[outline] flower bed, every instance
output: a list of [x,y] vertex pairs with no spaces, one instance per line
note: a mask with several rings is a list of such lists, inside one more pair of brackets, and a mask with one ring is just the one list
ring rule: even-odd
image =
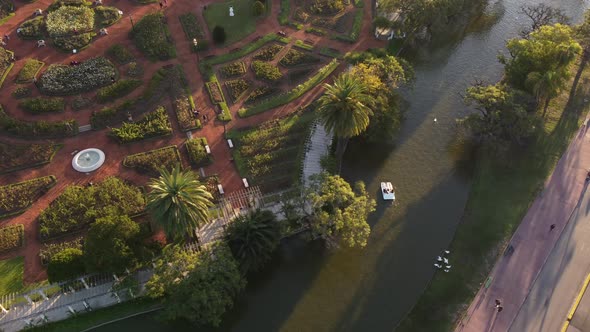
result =
[[201,128],[201,121],[191,112],[196,109],[193,99],[188,90],[184,76],[183,67],[179,65],[175,67],[175,78],[171,80],[170,92],[173,103],[173,107],[175,111],[180,128],[184,131]]
[[39,71],[44,65],[44,62],[34,59],[30,58],[26,60],[26,61],[22,68],[19,72],[16,78],[16,83],[31,83],[34,79]]
[[[187,38],[191,44],[191,49],[193,52],[206,50],[208,47],[208,42],[205,38],[204,31],[198,21],[197,16],[191,13],[187,13],[179,16],[180,22]],[[198,43],[195,47],[193,42],[194,39],[197,39]]]
[[251,104],[275,94],[280,91],[279,89],[267,86],[260,86],[253,90],[252,92],[245,101],[245,104]]
[[96,219],[111,213],[115,213],[119,215],[135,215],[144,211],[145,203],[144,196],[140,188],[124,182],[118,178],[110,177],[99,183],[92,186],[84,187],[74,185],[68,186],[60,196],[50,203],[49,207],[42,211],[39,217],[40,235],[42,240],[46,241],[65,234],[81,230]]
[[96,98],[99,103],[104,103],[113,101],[115,99],[125,96],[133,91],[142,84],[142,80],[130,79],[124,79],[102,88],[98,90]]
[[129,63],[129,62],[134,60],[134,57],[132,53],[123,45],[119,44],[115,44],[108,49],[106,53],[109,56],[118,63],[120,64],[124,64]]
[[143,68],[140,64],[134,61],[131,61],[127,66],[126,70],[126,74],[131,77],[141,77],[143,74],[144,73]]
[[53,95],[70,95],[88,91],[111,83],[117,75],[117,71],[112,63],[104,57],[98,57],[87,60],[76,66],[60,65],[51,65],[43,74],[38,82],[38,85],[42,93]]
[[313,64],[320,62],[320,59],[306,52],[304,52],[291,48],[279,62],[282,65],[286,67],[290,67],[302,65]]
[[136,25],[134,29],[130,32],[130,36],[139,50],[143,52],[147,57],[154,61],[157,60],[167,60],[176,57],[176,52],[167,26],[165,23],[165,19],[163,13],[155,13],[144,16]]
[[263,49],[256,54],[254,55],[253,59],[257,60],[266,61],[272,61],[276,56],[284,47],[284,46],[276,44],[273,44]]
[[175,145],[165,147],[127,156],[123,161],[124,166],[137,169],[141,172],[145,172],[152,176],[160,176],[159,168],[165,168],[170,170],[178,164],[181,165],[181,160],[178,148]]
[[34,98],[28,98],[23,100],[19,103],[19,107],[30,113],[37,114],[41,114],[55,112],[63,112],[65,108],[65,102],[63,98],[59,97],[49,97],[51,98],[43,97],[36,97]]
[[83,239],[84,238],[80,237],[73,240],[63,242],[46,244],[41,248],[39,254],[41,261],[44,266],[48,265],[54,255],[66,249],[72,248],[82,250],[83,248]]
[[343,10],[344,8],[344,0],[312,0],[308,8],[309,12],[319,15],[333,15]]
[[355,43],[358,40],[362,26],[363,16],[363,11],[362,9],[358,9],[355,14],[353,24],[353,26],[349,34],[340,34],[333,37],[333,39],[334,39],[351,43]]
[[20,38],[25,39],[42,39],[45,29],[45,22],[43,16],[39,16],[34,18],[27,20],[22,23],[17,30],[17,34]]
[[126,113],[131,111],[135,104],[135,100],[128,100],[116,106],[109,107],[105,107],[99,111],[92,113],[90,121],[92,128],[96,129],[100,129],[105,127],[113,123],[119,119],[125,117]]
[[154,111],[148,113],[139,121],[130,123],[126,122],[120,128],[112,128],[110,135],[116,138],[121,143],[127,143],[142,140],[147,138],[168,135],[172,133],[172,128],[168,116],[164,107],[160,106]]
[[46,27],[47,31],[51,37],[57,37],[71,35],[78,33],[88,32],[94,30],[95,14],[91,8],[84,6],[63,6],[48,13],[46,20]]
[[6,143],[0,141],[0,174],[37,166],[43,165],[50,162],[60,146],[52,144],[22,144]]
[[0,253],[4,253],[22,247],[24,244],[24,227],[21,223],[0,228]]
[[216,79],[215,81],[211,81],[206,83],[207,88],[211,99],[214,104],[218,104],[224,102],[225,102],[225,100],[218,81]]
[[7,20],[11,17],[14,16],[15,7],[14,3],[10,0],[1,0],[0,3],[0,24],[4,23]]
[[244,62],[235,62],[221,67],[220,71],[223,76],[227,78],[239,76],[244,75],[246,72],[246,66]]
[[198,167],[205,166],[211,164],[213,160],[212,161],[211,155],[206,152],[205,145],[207,145],[207,140],[204,138],[197,137],[193,138],[187,140],[185,144],[188,152],[189,159],[194,166]]
[[256,60],[252,62],[251,66],[257,79],[271,81],[277,81],[282,78],[282,74],[277,66],[273,64],[268,63],[261,61]]
[[92,39],[96,36],[96,32],[89,32],[85,33],[82,33],[74,35],[55,37],[53,38],[53,42],[56,47],[64,51],[69,53],[75,49],[79,51],[84,48],[91,43]]
[[8,74],[13,67],[15,63],[10,59],[13,57],[14,53],[5,49],[1,47],[0,48],[0,87],[1,87]]
[[16,119],[9,116],[0,107],[0,132],[2,131],[11,135],[29,139],[40,138],[64,137],[75,136],[78,132],[78,123],[74,120],[65,120],[57,122],[39,121],[29,122]]
[[238,79],[236,80],[226,81],[225,84],[234,103],[248,90],[251,84],[249,81],[242,79]]
[[118,8],[106,6],[99,6],[94,8],[96,24],[97,27],[104,27],[109,26],[113,24],[118,21],[121,17],[121,15]]
[[14,98],[19,99],[25,98],[30,96],[32,91],[31,90],[29,87],[17,87],[11,94]]
[[57,182],[55,176],[46,176],[44,177],[36,178],[26,181],[3,186],[0,186],[0,218],[4,218],[24,212],[28,208],[39,198],[42,196]]

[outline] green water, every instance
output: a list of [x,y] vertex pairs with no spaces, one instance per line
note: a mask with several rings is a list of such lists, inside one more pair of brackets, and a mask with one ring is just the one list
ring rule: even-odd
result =
[[[349,180],[365,180],[370,192],[379,198],[379,182],[386,180],[394,183],[398,191],[398,201],[393,207],[378,200],[378,209],[371,217],[372,235],[366,250],[329,252],[316,243],[307,244],[294,239],[285,242],[269,268],[251,279],[246,293],[227,316],[219,331],[391,331],[414,304],[433,275],[433,260],[450,242],[463,212],[470,186],[470,161],[465,159],[464,146],[454,140],[456,129],[455,119],[468,113],[459,96],[476,78],[494,82],[500,79],[502,68],[496,59],[497,54],[504,51],[504,41],[515,36],[527,22],[519,11],[520,5],[534,1],[508,0],[490,3],[486,15],[444,42],[407,56],[415,65],[416,79],[414,86],[403,93],[409,105],[404,124],[395,146],[369,146],[351,143],[345,159],[343,174]],[[157,322],[150,313],[103,327],[94,331],[128,331],[155,332],[196,330],[185,325],[170,325]],[[587,3],[579,0],[555,1],[551,5],[562,8],[575,20],[579,20]]]

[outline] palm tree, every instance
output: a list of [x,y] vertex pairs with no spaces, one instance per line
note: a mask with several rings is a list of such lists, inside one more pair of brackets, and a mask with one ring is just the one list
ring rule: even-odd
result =
[[336,156],[338,161],[338,171],[340,171],[341,161],[349,139],[354,136],[357,136],[366,130],[369,124],[369,117],[372,113],[370,106],[372,106],[372,101],[366,87],[360,79],[347,73],[344,73],[335,79],[333,85],[327,84],[324,85],[326,90],[319,100],[320,105],[318,108],[319,118],[326,129],[334,134],[337,140]]
[[271,212],[267,210],[257,210],[247,215],[238,217],[230,223],[225,232],[225,238],[234,256],[240,263],[241,268],[244,273],[259,270],[271,257],[271,255],[278,245],[281,233],[280,230],[280,225],[277,221],[275,215]]
[[565,82],[567,72],[562,72],[550,70],[543,73],[535,72],[529,73],[526,80],[526,83],[532,90],[539,103],[544,102],[543,112],[542,116],[545,117],[550,101],[552,98],[556,97],[563,87]]
[[185,236],[191,236],[196,228],[208,222],[208,208],[213,205],[212,201],[213,197],[199,181],[191,171],[182,171],[179,164],[173,168],[171,172],[165,169],[160,170],[160,177],[151,179],[148,185],[151,190],[147,196],[147,208],[156,223],[160,225],[169,239],[178,240]]

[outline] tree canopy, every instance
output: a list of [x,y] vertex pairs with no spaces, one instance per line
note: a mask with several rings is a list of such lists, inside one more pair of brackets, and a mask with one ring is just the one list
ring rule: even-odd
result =
[[85,267],[84,263],[82,250],[75,248],[67,248],[52,256],[47,269],[48,280],[53,283],[70,279],[83,275],[85,271]]

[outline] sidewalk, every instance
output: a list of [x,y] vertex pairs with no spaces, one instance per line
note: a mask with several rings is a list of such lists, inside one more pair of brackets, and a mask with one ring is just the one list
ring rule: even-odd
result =
[[[486,289],[487,283],[481,288],[472,302],[463,320],[456,328],[456,332],[475,332],[508,331],[528,295],[531,288],[579,201],[584,187],[587,170],[590,166],[590,134],[583,127],[574,138],[550,177],[545,183],[545,187],[533,203],[510,242],[514,252],[507,253],[500,257],[490,275],[492,281]],[[496,298],[502,301],[503,311],[499,313],[494,308]],[[551,224],[557,225],[554,230],[550,231]]]

